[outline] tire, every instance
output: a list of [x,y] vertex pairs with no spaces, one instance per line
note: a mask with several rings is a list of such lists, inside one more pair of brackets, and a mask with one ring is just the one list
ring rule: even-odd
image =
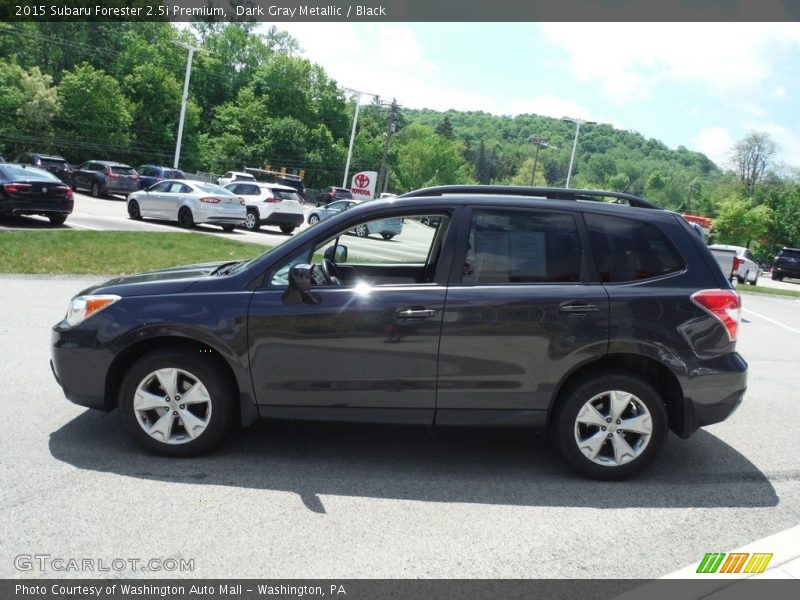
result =
[[67,219],[67,215],[61,214],[57,214],[53,215],[49,215],[48,218],[51,225],[55,226],[59,226],[64,224]]
[[281,231],[286,234],[290,234],[294,231],[295,227],[296,226],[290,225],[281,225],[280,228]]
[[312,214],[311,216],[310,214],[308,221],[309,225],[314,225],[320,222],[320,219],[318,215],[314,214]]
[[[235,391],[216,362],[211,357],[199,355],[182,350],[160,350],[141,357],[129,368],[121,382],[118,399],[124,425],[130,436],[140,445],[152,452],[168,456],[181,457],[195,456],[207,452],[218,445],[234,424]],[[191,429],[184,424],[191,418]],[[186,403],[190,393],[193,402]],[[202,388],[192,387],[199,383]]]
[[757,272],[754,277],[753,280],[749,283],[753,286],[756,286],[758,281],[759,275],[759,273]]
[[369,231],[367,225],[365,224],[359,224],[354,230],[357,236],[360,237],[366,237],[369,235]]
[[783,277],[773,272],[771,275],[771,279],[777,281],[782,281]]
[[92,197],[97,198],[101,197],[101,192],[99,184],[95,182],[95,183],[92,184],[91,189],[91,193]]
[[178,222],[181,227],[186,228],[194,228],[194,223],[193,216],[190,209],[184,206],[185,207],[181,207],[178,213]]
[[221,225],[222,230],[227,233],[233,232],[235,227],[234,225]]
[[142,218],[139,205],[136,200],[129,200],[127,210],[130,219],[135,220],[141,220]]
[[736,278],[738,283],[740,284],[745,283],[746,279],[746,275],[745,277],[739,276],[737,273]]
[[244,223],[245,229],[249,231],[256,231],[260,229],[260,220],[258,211],[255,209],[248,209]]
[[[650,384],[636,376],[625,372],[612,372],[591,377],[565,390],[560,397],[551,425],[551,434],[562,455],[573,468],[586,477],[603,480],[620,480],[635,476],[660,455],[665,443],[668,429],[666,413],[662,398]],[[620,401],[615,407],[611,401],[611,394],[616,395]],[[615,431],[611,428],[619,426]]]
[[383,239],[388,241],[389,240],[393,239],[394,235],[394,234],[383,233],[380,235],[384,238]]

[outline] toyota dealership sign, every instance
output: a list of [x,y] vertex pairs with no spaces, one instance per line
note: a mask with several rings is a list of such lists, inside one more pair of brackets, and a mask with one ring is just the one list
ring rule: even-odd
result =
[[373,171],[363,171],[355,174],[352,179],[351,184],[351,192],[354,198],[367,199],[372,199],[375,195],[376,182],[378,173]]

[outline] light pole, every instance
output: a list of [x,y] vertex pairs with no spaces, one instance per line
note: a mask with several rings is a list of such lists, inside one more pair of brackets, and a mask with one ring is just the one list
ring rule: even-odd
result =
[[346,90],[356,94],[356,104],[350,138],[342,187],[347,188],[347,182],[352,154],[356,129],[360,106],[360,96],[363,94],[375,97],[377,95],[348,88],[343,88]]
[[194,52],[200,51],[201,49],[182,42],[173,40],[173,43],[188,50],[188,55],[182,100],[176,146],[173,169],[178,169],[184,122],[186,106],[188,99],[188,92],[191,69]]
[[528,141],[532,143],[536,146],[531,178],[531,187],[535,186],[535,175],[538,162],[538,156],[540,148],[544,147],[558,149],[547,144],[549,138],[537,136],[531,135],[533,136],[529,136]]
[[576,124],[576,128],[571,156],[565,188],[569,188],[569,185],[576,152],[578,138],[580,126],[582,124],[596,124],[596,122],[577,118],[563,117],[562,120]]

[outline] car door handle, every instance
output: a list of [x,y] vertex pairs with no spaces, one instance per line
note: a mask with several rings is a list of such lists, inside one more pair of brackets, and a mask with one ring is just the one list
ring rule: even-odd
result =
[[412,319],[423,319],[433,317],[436,315],[436,310],[419,307],[411,307],[395,311],[395,316],[399,318]]
[[585,301],[573,301],[562,304],[559,308],[559,311],[573,314],[577,314],[600,311],[598,305],[591,304]]

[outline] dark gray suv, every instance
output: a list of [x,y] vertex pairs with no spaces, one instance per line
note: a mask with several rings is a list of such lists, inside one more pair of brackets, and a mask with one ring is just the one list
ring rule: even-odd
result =
[[[52,368],[68,399],[103,411],[119,407],[130,435],[149,450],[174,457],[210,451],[236,424],[250,425],[256,418],[374,421],[444,426],[518,426],[547,429],[567,462],[587,477],[619,480],[639,472],[660,454],[670,430],[685,439],[699,427],[724,420],[737,408],[745,392],[747,364],[735,350],[741,302],[701,240],[682,217],[627,194],[567,189],[451,186],[421,190],[399,198],[366,202],[300,233],[251,261],[174,268],[145,275],[121,277],[83,291],[71,301],[67,317],[53,328]],[[359,225],[390,218],[404,219],[403,232],[390,242],[344,236]]]

